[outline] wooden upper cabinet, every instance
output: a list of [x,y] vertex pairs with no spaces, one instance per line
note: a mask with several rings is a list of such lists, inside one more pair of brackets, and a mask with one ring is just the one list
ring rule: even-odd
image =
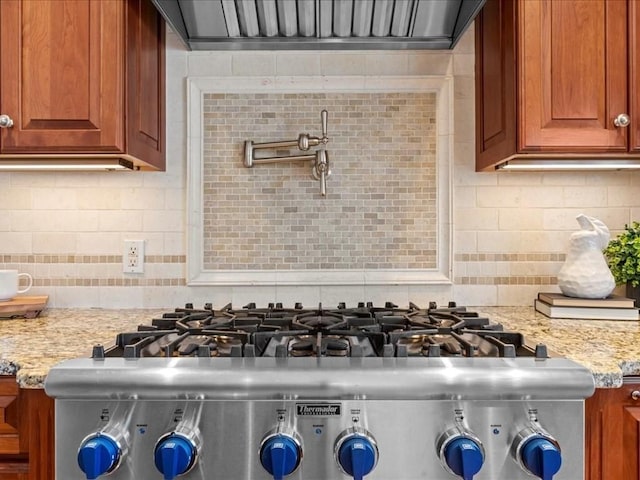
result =
[[518,64],[521,94],[521,107],[519,111],[519,150],[524,151],[559,150],[576,151],[613,150],[626,151],[625,129],[616,128],[613,123],[613,116],[627,112],[627,44],[626,31],[627,7],[625,1],[591,0],[556,1],[551,0],[520,2],[521,15],[519,19],[520,43]]
[[11,0],[1,4],[2,60],[2,87],[0,102],[2,112],[13,118],[14,126],[2,130],[1,153],[27,153],[50,150],[124,152],[124,134],[119,124],[124,117],[123,53],[124,3],[112,0],[98,1],[55,0],[51,1],[31,0],[19,1]]
[[629,85],[629,112],[630,116],[634,121],[629,126],[629,148],[630,152],[640,154],[640,6],[637,1],[630,1],[629,6],[629,76],[630,80]]
[[120,156],[145,169],[164,169],[164,22],[148,0],[3,0],[0,5],[0,113],[12,117],[13,127],[0,129],[0,159],[43,155],[97,155]]
[[[476,44],[477,170],[491,170],[505,159],[549,156],[555,158],[589,157],[602,158],[640,153],[640,100],[634,95],[639,77],[635,76],[640,54],[634,46],[640,19],[639,7],[634,1],[584,0],[488,0],[476,23]],[[621,114],[629,115],[631,122],[628,128],[615,126],[614,121]]]

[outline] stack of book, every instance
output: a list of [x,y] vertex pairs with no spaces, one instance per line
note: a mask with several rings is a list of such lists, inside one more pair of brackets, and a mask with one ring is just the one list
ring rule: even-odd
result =
[[634,299],[629,298],[618,295],[612,295],[606,298],[600,299],[590,299],[569,297],[559,293],[550,293],[540,292],[535,302],[535,309],[539,312],[551,318],[584,319],[615,320],[639,320],[639,310],[636,308]]

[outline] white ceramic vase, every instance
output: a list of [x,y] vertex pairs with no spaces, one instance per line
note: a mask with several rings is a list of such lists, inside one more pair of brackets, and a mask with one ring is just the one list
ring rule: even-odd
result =
[[576,217],[581,229],[571,235],[569,249],[566,260],[558,274],[558,285],[563,294],[570,297],[587,298],[604,298],[610,295],[615,287],[615,281],[602,252],[608,244],[610,237],[610,232],[604,223],[597,219],[581,214]]

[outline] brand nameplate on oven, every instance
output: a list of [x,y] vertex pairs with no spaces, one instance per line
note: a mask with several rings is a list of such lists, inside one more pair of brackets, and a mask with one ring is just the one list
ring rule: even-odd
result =
[[297,416],[329,417],[334,416],[341,416],[341,404],[296,404],[296,412]]

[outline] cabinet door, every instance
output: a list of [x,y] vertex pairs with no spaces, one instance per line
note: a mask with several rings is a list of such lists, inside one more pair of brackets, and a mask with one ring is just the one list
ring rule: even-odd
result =
[[636,1],[629,1],[629,33],[630,61],[629,65],[630,71],[629,91],[630,107],[631,123],[629,127],[629,148],[632,153],[640,153],[640,53],[640,3]]
[[52,153],[118,153],[124,150],[124,129],[121,123],[124,118],[124,62],[123,53],[125,4],[120,0],[2,0],[0,7],[0,112],[10,116],[14,122],[13,128],[0,129],[0,153],[6,154],[47,152]]
[[23,431],[27,438],[29,466],[28,480],[54,480],[54,429],[55,423],[54,410],[54,400],[46,395],[43,389],[20,389],[21,406],[25,411],[25,427]]
[[18,405],[18,396],[19,390],[14,376],[7,376],[5,377],[0,377],[0,455],[13,455],[18,454],[24,451],[24,442],[21,442],[19,428],[20,411]]
[[519,44],[518,77],[521,81],[519,107],[518,150],[525,152],[564,152],[581,153],[626,151],[628,129],[614,127],[613,120],[618,114],[627,113],[627,2],[603,0],[520,0],[517,5],[520,10],[518,17]]
[[127,68],[126,83],[127,99],[126,103],[127,113],[127,124],[126,137],[127,153],[146,162],[161,170],[165,168],[165,22],[151,2],[147,0],[128,0],[127,5]]
[[634,390],[640,393],[640,384],[630,384],[620,388],[604,389],[597,389],[593,397],[586,400],[585,409],[586,443],[585,458],[587,462],[586,470],[586,480],[637,480],[640,476],[640,400],[635,400],[633,394]]
[[493,164],[516,153],[516,85],[515,68],[516,60],[515,3],[511,1],[487,0],[477,18],[475,25],[475,52],[476,64],[475,68],[476,108],[476,164],[478,170],[490,169]]

